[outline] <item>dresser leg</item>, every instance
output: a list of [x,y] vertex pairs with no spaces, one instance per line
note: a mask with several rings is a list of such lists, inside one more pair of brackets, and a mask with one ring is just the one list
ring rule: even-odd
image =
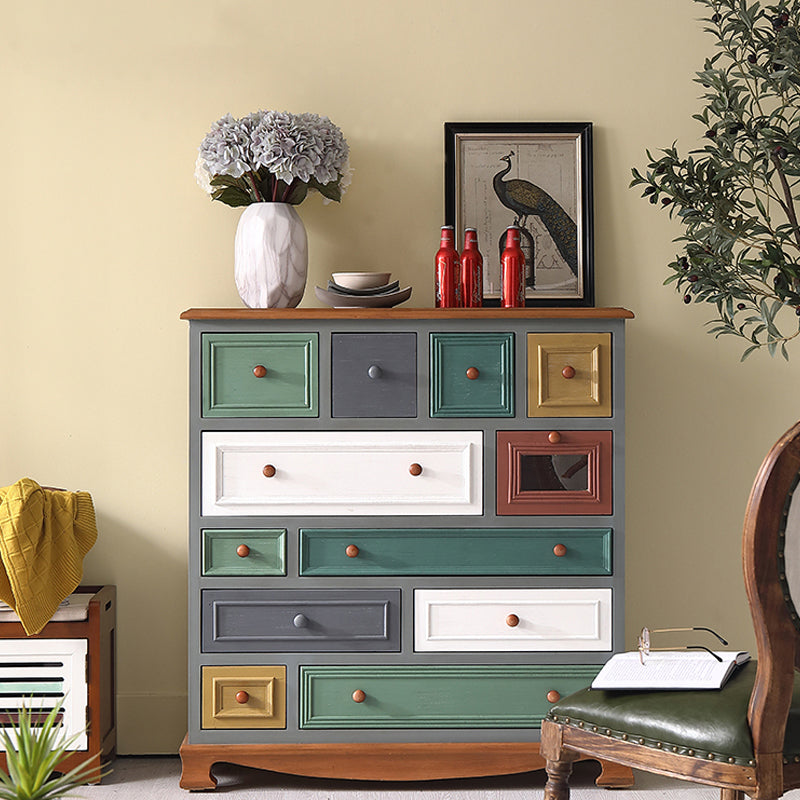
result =
[[203,748],[194,748],[187,743],[188,735],[184,739],[180,749],[181,764],[182,768],[180,782],[180,787],[192,791],[214,790],[217,785],[217,780],[211,773],[211,768],[217,759]]

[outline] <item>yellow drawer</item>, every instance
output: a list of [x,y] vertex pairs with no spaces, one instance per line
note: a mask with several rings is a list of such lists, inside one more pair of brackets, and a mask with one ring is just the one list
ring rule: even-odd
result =
[[202,666],[202,729],[257,729],[286,727],[286,666],[262,666]]
[[612,413],[611,333],[579,333],[557,334],[530,333],[528,337],[528,417],[610,417]]

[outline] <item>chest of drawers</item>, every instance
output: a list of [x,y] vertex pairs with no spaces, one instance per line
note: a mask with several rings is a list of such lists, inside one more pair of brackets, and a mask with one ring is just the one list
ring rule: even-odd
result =
[[[190,321],[189,730],[181,749],[184,789],[214,788],[211,766],[220,761],[298,774],[373,779],[417,779],[500,774],[539,769],[538,725],[552,702],[587,684],[610,654],[623,647],[624,465],[624,323],[632,315],[623,309],[339,310],[192,310],[182,314]],[[604,783],[621,785],[627,776],[606,772]]]

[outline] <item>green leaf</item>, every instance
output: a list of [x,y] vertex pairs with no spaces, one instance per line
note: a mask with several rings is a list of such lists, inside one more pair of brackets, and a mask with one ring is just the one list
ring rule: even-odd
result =
[[341,200],[342,194],[338,179],[325,184],[319,183],[313,176],[309,181],[309,187],[316,190],[325,197],[333,201],[340,202]]
[[212,194],[212,199],[223,203],[230,206],[235,207],[250,205],[253,201],[248,193],[241,189],[233,186],[229,186],[217,191]]

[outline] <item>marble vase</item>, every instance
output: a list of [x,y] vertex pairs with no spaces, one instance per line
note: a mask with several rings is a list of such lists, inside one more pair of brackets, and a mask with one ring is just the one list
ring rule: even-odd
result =
[[307,235],[303,223],[294,206],[284,203],[262,203],[250,204],[243,212],[238,225],[235,238],[235,281],[240,297],[247,306],[253,308],[292,308],[299,304],[303,296],[307,277],[308,259]]

